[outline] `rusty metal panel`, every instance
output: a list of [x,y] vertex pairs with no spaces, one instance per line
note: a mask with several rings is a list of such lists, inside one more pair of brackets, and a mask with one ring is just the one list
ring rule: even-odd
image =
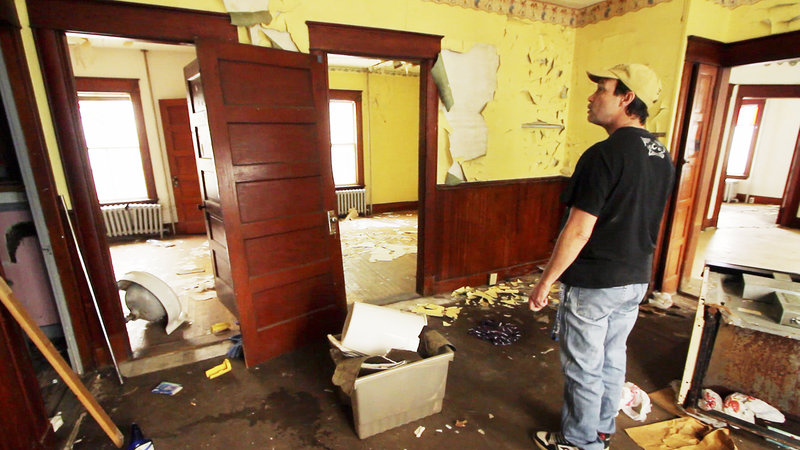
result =
[[703,383],[704,387],[720,387],[754,396],[776,407],[786,413],[796,416],[800,415],[800,341],[794,339],[722,323],[718,330],[707,372]]

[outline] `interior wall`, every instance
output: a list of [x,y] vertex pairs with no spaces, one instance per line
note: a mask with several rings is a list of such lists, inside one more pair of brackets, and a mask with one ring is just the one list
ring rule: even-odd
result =
[[646,64],[656,72],[662,83],[660,110],[652,113],[645,127],[652,132],[663,133],[662,142],[669,144],[685,49],[684,2],[673,1],[658,4],[654,6],[579,28],[575,40],[573,85],[570,97],[569,120],[567,126],[568,170],[566,174],[570,174],[582,153],[593,144],[608,137],[605,130],[587,121],[588,98],[597,87],[586,76],[586,70],[601,70],[620,63],[631,62]]
[[365,182],[367,187],[369,204],[377,204],[416,201],[418,196],[418,175],[419,153],[418,131],[419,127],[419,77],[396,74],[370,73],[363,71],[345,71],[333,69],[329,71],[329,89],[345,89],[362,91],[362,117]]
[[151,162],[159,201],[163,206],[165,223],[169,223],[177,220],[165,144],[158,105],[158,100],[168,98],[185,98],[186,94],[183,79],[183,67],[196,57],[193,49],[178,51],[164,51],[148,50],[146,56],[150,71],[149,78],[145,64],[145,53],[138,49],[95,47],[84,45],[70,45],[70,54],[74,76],[120,78],[131,78],[138,79]]
[[774,99],[767,99],[752,163],[750,177],[739,182],[737,188],[737,193],[775,198],[782,198],[800,128],[800,99]]

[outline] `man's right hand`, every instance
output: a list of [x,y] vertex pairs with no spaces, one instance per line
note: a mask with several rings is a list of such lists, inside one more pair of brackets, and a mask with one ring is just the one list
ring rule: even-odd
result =
[[533,311],[538,312],[549,304],[549,295],[552,284],[542,282],[538,282],[534,287],[529,297],[529,308]]

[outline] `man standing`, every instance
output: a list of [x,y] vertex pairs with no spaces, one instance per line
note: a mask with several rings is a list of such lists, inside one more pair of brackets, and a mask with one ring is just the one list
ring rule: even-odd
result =
[[621,64],[604,71],[586,72],[598,88],[588,99],[588,121],[604,128],[610,136],[589,148],[580,158],[561,199],[568,207],[568,216],[555,246],[553,254],[529,299],[530,308],[536,312],[547,305],[551,286],[558,279],[563,283],[563,295],[555,325],[560,340],[562,369],[565,377],[561,432],[536,431],[532,437],[539,447],[546,450],[589,449],[609,448],[611,434],[616,430],[615,417],[617,413],[626,371],[626,340],[638,316],[638,306],[646,292],[651,273],[652,257],[664,208],[673,184],[674,170],[668,151],[644,126],[650,111],[658,101],[660,82],[652,69],[640,64]]

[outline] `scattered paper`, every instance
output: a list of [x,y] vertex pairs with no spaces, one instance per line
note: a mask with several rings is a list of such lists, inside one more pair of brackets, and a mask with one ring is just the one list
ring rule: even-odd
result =
[[172,396],[176,394],[182,390],[182,385],[176,383],[166,382],[160,382],[151,392],[159,394],[168,395]]
[[61,411],[60,413],[59,411],[56,415],[49,419],[54,432],[57,432],[64,423],[62,415]]
[[417,438],[421,438],[420,437],[425,430],[425,427],[423,426],[419,426],[414,432],[414,433]]

